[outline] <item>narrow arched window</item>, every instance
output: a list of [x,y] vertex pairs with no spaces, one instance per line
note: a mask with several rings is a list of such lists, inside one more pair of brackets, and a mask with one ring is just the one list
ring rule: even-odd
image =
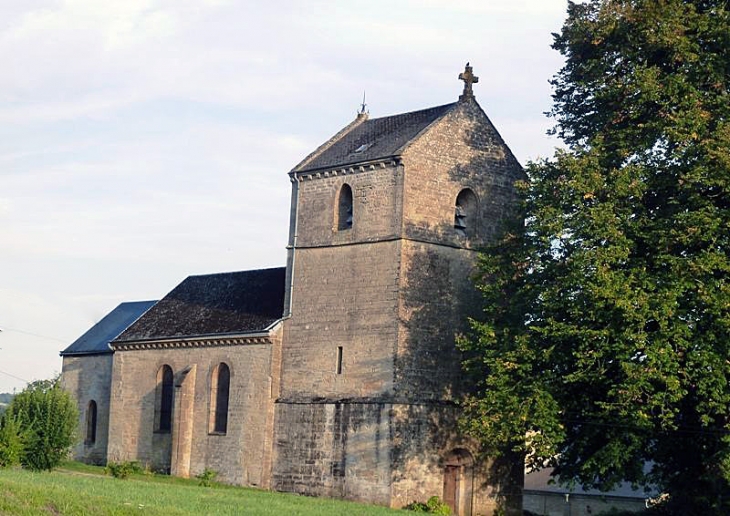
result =
[[169,365],[163,365],[158,369],[155,402],[155,431],[165,433],[171,431],[173,406],[173,371]]
[[457,233],[462,236],[473,237],[476,233],[477,198],[473,191],[469,189],[463,189],[458,195],[455,203],[454,226]]
[[211,433],[227,433],[227,425],[229,398],[230,382],[230,370],[226,363],[220,363],[215,368],[211,380]]
[[337,201],[336,222],[336,226],[337,230],[346,230],[352,228],[353,224],[353,195],[352,188],[345,182],[340,189]]
[[97,417],[97,405],[95,400],[90,400],[87,406],[86,413],[86,432],[85,443],[90,445],[95,443],[96,439]]

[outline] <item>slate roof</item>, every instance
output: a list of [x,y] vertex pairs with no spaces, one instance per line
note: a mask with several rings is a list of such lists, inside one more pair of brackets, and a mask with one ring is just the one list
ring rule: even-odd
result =
[[285,267],[268,269],[193,276],[187,278],[161,300],[143,316],[122,333],[115,342],[216,335],[261,332],[282,317],[284,304]]
[[457,104],[452,103],[432,108],[385,117],[366,120],[360,123],[353,123],[318,149],[293,169],[294,172],[335,167],[355,164],[399,155],[403,148],[431,124],[440,118]]
[[156,301],[141,301],[139,302],[125,302],[120,304],[69,346],[61,352],[61,356],[66,356],[96,354],[112,353],[109,343],[118,336],[156,303]]

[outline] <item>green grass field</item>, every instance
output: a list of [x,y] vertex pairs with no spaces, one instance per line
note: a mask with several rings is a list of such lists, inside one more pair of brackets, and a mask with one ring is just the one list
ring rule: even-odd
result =
[[409,513],[385,508],[335,500],[312,498],[253,489],[221,485],[202,487],[195,481],[155,475],[133,475],[123,481],[103,474],[103,469],[71,463],[51,473],[44,472],[38,473],[17,469],[0,469],[0,515],[126,515],[130,514],[171,515],[204,515],[208,514],[233,515],[354,515],[371,516]]

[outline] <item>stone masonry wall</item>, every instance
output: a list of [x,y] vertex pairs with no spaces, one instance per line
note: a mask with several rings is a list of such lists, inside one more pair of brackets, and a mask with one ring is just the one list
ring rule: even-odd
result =
[[440,496],[443,500],[444,470],[444,459],[451,448],[456,447],[456,438],[454,430],[454,407],[427,405],[399,405],[393,408],[393,463],[392,506],[401,507],[413,501],[426,502],[431,496]]
[[455,514],[491,514],[499,507],[506,509],[508,514],[522,514],[519,498],[512,495],[521,493],[522,462],[511,460],[496,462],[483,455],[475,442],[457,432],[458,407],[450,404],[425,403],[394,405],[391,412],[392,444],[392,488],[391,507],[401,507],[413,501],[426,502],[431,496],[439,496],[442,500],[446,500],[445,470],[451,456],[458,452],[469,457],[470,466],[463,471],[459,490],[462,494],[461,507]]
[[376,504],[390,505],[390,405],[382,403],[335,402],[331,403],[276,403],[276,457],[272,484],[274,489],[314,496],[334,497],[365,501]]
[[[467,329],[467,316],[478,315],[480,308],[480,298],[471,280],[477,256],[475,249],[494,238],[504,218],[511,215],[515,200],[513,185],[515,180],[523,178],[522,169],[476,102],[465,100],[429,128],[407,148],[403,155],[404,180],[403,233],[407,240],[402,249],[402,271],[400,281],[400,328],[398,346],[396,389],[398,397],[415,401],[429,399],[451,399],[458,390],[456,380],[460,375],[460,355],[455,348],[455,335]],[[455,204],[459,192],[467,188],[476,195],[477,205],[474,214],[466,223],[474,228],[465,237],[454,228]]]
[[[446,459],[454,450],[468,450],[475,462],[460,489],[469,489],[472,514],[490,514],[503,501],[504,489],[498,484],[505,476],[494,472],[492,463],[480,456],[474,443],[464,439],[455,432],[456,410],[454,406],[430,404],[416,405],[341,401],[314,403],[277,403],[275,458],[272,483],[273,489],[313,496],[344,498],[400,508],[414,501],[426,502],[431,496],[444,497],[444,472]],[[521,464],[517,462],[517,470],[521,471]]]
[[[436,122],[407,148],[403,155],[404,180],[403,233],[407,242],[403,244],[399,318],[400,324],[396,369],[395,391],[398,398],[411,400],[412,404],[399,406],[394,413],[393,507],[416,499],[423,501],[434,495],[446,497],[445,474],[448,457],[457,452],[471,456],[475,462],[470,471],[470,502],[462,500],[460,510],[477,514],[489,514],[501,503],[511,510],[519,512],[519,499],[512,496],[521,489],[521,463],[517,460],[498,464],[485,459],[476,445],[457,431],[458,410],[447,403],[458,395],[461,357],[455,345],[456,335],[467,330],[467,317],[479,314],[481,299],[472,282],[478,248],[496,237],[505,219],[512,215],[515,201],[514,181],[524,178],[524,173],[480,107],[473,100],[460,103],[442,119]],[[454,228],[456,198],[467,187],[476,195],[477,203],[473,216],[467,220],[469,231],[466,237]]]
[[[460,103],[411,144],[403,154],[404,178],[403,226],[407,237],[467,248],[474,248],[494,238],[501,226],[503,218],[511,216],[516,199],[513,185],[515,181],[526,177],[521,167],[483,111],[473,100]],[[468,238],[458,235],[454,228],[454,215],[457,195],[464,188],[470,188],[477,196],[477,209],[475,225],[476,236]]]
[[[282,357],[282,398],[357,398],[379,396],[392,390],[394,349],[397,338],[396,312],[399,263],[399,244],[396,240],[371,244],[301,249],[297,249],[294,278],[292,318],[285,322],[285,351]],[[342,348],[341,374],[337,372],[338,347]]]
[[645,500],[641,498],[631,498],[606,495],[598,496],[594,495],[570,494],[567,500],[565,494],[559,493],[525,490],[523,497],[523,509],[536,515],[553,516],[595,516],[601,514],[609,514],[613,511],[630,511],[639,514],[646,510]]
[[[275,344],[251,344],[228,346],[116,351],[112,384],[112,415],[110,425],[112,431],[109,446],[109,460],[138,460],[158,469],[169,470],[171,458],[171,434],[154,432],[155,392],[157,371],[164,364],[171,366],[177,382],[179,372],[191,364],[196,366],[193,407],[192,437],[190,455],[190,474],[195,475],[207,468],[218,471],[220,480],[230,483],[268,487],[270,482],[271,436],[273,429],[273,407],[272,390],[279,379],[271,378],[272,354],[280,345],[280,336],[277,335]],[[230,368],[230,392],[227,431],[225,435],[216,435],[209,432],[212,370],[219,362],[225,362]],[[173,413],[173,429],[178,415]]]
[[[395,166],[375,168],[298,180],[297,242],[290,238],[290,245],[296,244],[292,275],[291,318],[285,322],[280,401],[276,405],[275,450],[272,486],[276,489],[311,495],[347,498],[388,505],[390,500],[389,404],[382,402],[392,395],[394,354],[397,337],[398,280],[400,265],[400,244],[395,238],[400,228],[402,168]],[[351,187],[353,195],[353,224],[351,229],[338,230],[335,226],[338,195],[344,182]],[[338,348],[341,348],[341,368],[338,372]]]
[[[372,168],[344,172],[324,172],[316,174],[311,178],[307,173],[300,177],[299,186],[298,221],[298,236],[297,247],[305,247],[344,244],[354,242],[381,240],[395,237],[400,228],[401,212],[402,168],[395,166],[384,167],[379,165]],[[351,229],[338,231],[335,226],[335,216],[340,189],[345,182],[351,187],[353,196],[353,223]]]
[[[79,412],[79,441],[73,450],[73,459],[93,464],[105,464],[107,457],[107,443],[109,423],[110,397],[110,387],[112,372],[112,362],[113,354],[65,356],[62,363],[62,380],[63,386],[73,397],[76,401]],[[92,443],[88,441],[86,433],[86,420],[88,407],[91,400],[95,400],[97,407],[97,417],[96,440]]]
[[396,375],[394,391],[397,399],[418,402],[426,400],[453,400],[459,392],[458,380],[461,375],[461,353],[456,349],[455,336],[467,329],[467,316],[476,314],[479,304],[479,296],[470,279],[476,255],[474,251],[414,241],[404,241],[402,249],[403,272],[401,276],[398,349],[395,361]]

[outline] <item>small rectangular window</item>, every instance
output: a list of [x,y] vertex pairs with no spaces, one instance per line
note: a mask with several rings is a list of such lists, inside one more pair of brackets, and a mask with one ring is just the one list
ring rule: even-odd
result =
[[342,374],[342,364],[343,352],[343,348],[342,346],[338,346],[337,351],[336,372],[337,375]]

